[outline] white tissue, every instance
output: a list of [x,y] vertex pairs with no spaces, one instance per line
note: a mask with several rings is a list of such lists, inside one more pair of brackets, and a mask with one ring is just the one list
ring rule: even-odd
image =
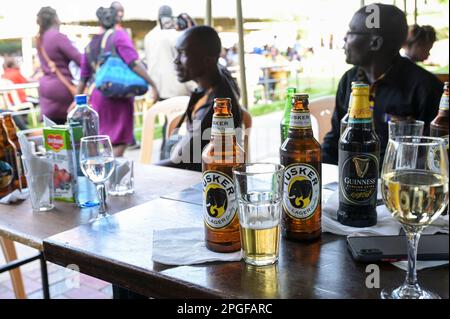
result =
[[14,191],[0,199],[0,203],[3,204],[8,204],[13,203],[17,201],[26,199],[29,195],[28,189],[22,189],[22,191],[17,190],[14,190]]

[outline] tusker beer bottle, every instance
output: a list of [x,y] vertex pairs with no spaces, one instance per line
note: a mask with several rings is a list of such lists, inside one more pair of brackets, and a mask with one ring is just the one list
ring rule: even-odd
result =
[[12,113],[8,112],[2,113],[4,125],[7,135],[9,139],[16,148],[17,152],[17,157],[16,161],[17,165],[17,171],[19,178],[20,184],[20,188],[22,189],[27,187],[26,177],[24,171],[22,164],[22,158],[21,160],[22,153],[17,133],[16,127],[14,121],[12,117]]
[[284,187],[281,230],[283,237],[296,240],[304,241],[308,241],[320,238],[321,234],[321,147],[317,140],[313,137],[313,133],[311,125],[310,113],[308,109],[308,94],[294,94],[288,137],[284,142],[280,149],[280,163],[285,166],[284,181]]
[[440,103],[439,108],[439,112],[435,119],[431,122],[430,127],[430,136],[435,137],[443,137],[446,141],[447,151],[449,148],[449,82],[445,82],[444,87],[444,91]]
[[17,157],[16,155],[17,151],[15,147],[8,138],[6,130],[2,124],[2,119],[0,119],[0,198],[5,196],[12,192],[16,189],[19,189],[20,184],[18,178],[16,166]]
[[350,109],[348,126],[342,135],[339,141],[339,206],[337,214],[338,220],[341,224],[356,227],[366,227],[375,225],[377,221],[376,205],[379,170],[380,150],[380,141],[373,128],[372,121],[372,113],[369,102],[369,86],[366,84],[355,84],[352,89],[352,103]]
[[288,87],[286,91],[286,98],[284,111],[282,119],[280,125],[281,145],[283,144],[285,140],[288,136],[290,117],[292,105],[292,101],[293,97],[296,92],[296,88],[294,87]]
[[233,181],[232,168],[245,162],[244,150],[237,143],[233,118],[231,111],[231,100],[228,98],[216,98],[214,102],[214,114],[212,123],[211,140],[202,153],[203,189],[203,201],[206,247],[212,251],[221,252],[231,252],[241,249],[239,223],[237,209],[237,204],[235,194],[235,186]]
[[[438,114],[435,119],[431,122],[430,127],[430,136],[435,137],[440,137],[445,140],[447,152],[449,152],[449,82],[445,82],[444,87],[444,91],[440,101],[439,110]],[[449,207],[448,205],[446,210],[445,208],[444,214],[449,214]]]

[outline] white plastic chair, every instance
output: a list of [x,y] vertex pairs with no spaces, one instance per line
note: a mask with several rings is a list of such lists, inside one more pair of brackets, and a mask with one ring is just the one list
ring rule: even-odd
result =
[[142,130],[140,156],[140,162],[144,164],[150,164],[152,160],[153,144],[155,122],[156,116],[163,115],[167,120],[166,140],[176,125],[177,121],[186,109],[190,98],[189,96],[179,96],[155,103],[144,115]]
[[310,114],[312,115],[313,119],[312,123],[314,128],[314,119],[317,124],[318,128],[318,134],[315,134],[315,136],[321,145],[325,135],[330,131],[332,126],[331,121],[334,110],[335,104],[335,96],[324,96],[326,97],[321,97],[310,101],[309,106]]

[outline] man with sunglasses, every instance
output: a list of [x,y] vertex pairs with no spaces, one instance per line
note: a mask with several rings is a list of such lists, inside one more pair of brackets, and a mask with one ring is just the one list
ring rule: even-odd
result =
[[338,143],[340,135],[340,121],[347,113],[351,91],[351,81],[362,81],[370,85],[370,97],[376,131],[381,141],[381,158],[383,158],[388,138],[388,120],[393,119],[413,119],[425,121],[424,134],[428,134],[429,125],[438,112],[439,101],[442,93],[442,84],[435,76],[407,59],[400,56],[399,51],[407,37],[408,28],[405,14],[395,6],[382,4],[374,4],[360,8],[354,15],[345,38],[345,54],[347,63],[355,66],[345,73],[339,83],[336,98],[335,108],[332,120],[332,130],[325,136],[322,148],[323,163],[338,164]]

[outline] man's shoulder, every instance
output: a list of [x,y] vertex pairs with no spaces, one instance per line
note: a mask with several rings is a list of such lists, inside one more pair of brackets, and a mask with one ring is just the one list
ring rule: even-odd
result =
[[413,81],[420,84],[421,86],[436,87],[441,87],[442,84],[435,75],[408,59],[400,56],[400,72],[402,80],[409,81]]
[[358,71],[358,67],[357,66],[353,66],[345,72],[341,78],[341,80],[351,81],[355,80]]

